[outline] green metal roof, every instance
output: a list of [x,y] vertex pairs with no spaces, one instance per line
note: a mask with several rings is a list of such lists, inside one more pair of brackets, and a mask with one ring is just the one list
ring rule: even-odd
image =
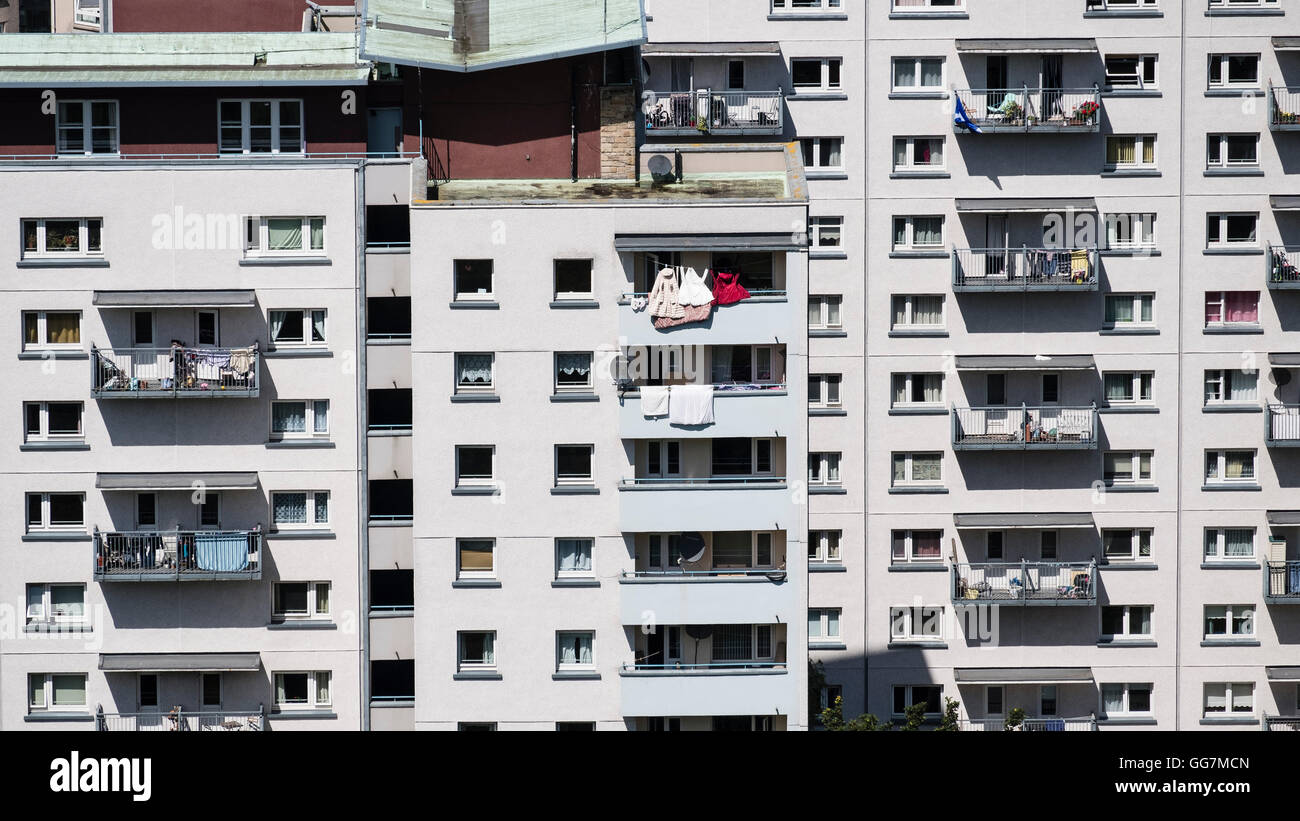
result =
[[248,32],[244,33],[115,33],[98,35],[48,34],[7,34],[0,55],[0,86],[78,87],[183,85],[188,86],[357,85],[366,83],[370,66],[358,59],[355,32]]
[[532,62],[641,44],[647,39],[641,0],[364,0],[361,53],[366,59],[466,72]]

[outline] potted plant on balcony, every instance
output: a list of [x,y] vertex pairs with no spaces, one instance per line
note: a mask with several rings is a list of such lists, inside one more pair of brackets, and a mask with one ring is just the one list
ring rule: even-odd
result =
[[1088,101],[1081,104],[1074,109],[1069,118],[1071,123],[1075,125],[1084,125],[1092,122],[1100,109],[1099,104],[1093,101]]
[[1010,710],[1005,720],[1004,725],[1006,731],[1022,731],[1024,726],[1025,712],[1022,708],[1017,707]]

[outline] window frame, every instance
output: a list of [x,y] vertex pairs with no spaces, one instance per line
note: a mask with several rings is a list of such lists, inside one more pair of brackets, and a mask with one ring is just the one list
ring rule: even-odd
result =
[[[1202,630],[1202,641],[1207,642],[1230,643],[1238,641],[1256,639],[1258,632],[1258,607],[1252,603],[1222,605],[1210,604],[1203,605]],[[1212,618],[1223,621],[1224,633],[1210,632],[1210,622]],[[1238,623],[1244,623],[1248,628],[1248,632],[1237,632]],[[1211,614],[1212,609],[1223,612]]]
[[[839,294],[826,294],[822,295],[810,295],[808,299],[809,305],[818,304],[821,320],[819,324],[809,324],[809,330],[840,330],[844,329],[843,318],[843,296]],[[839,311],[839,322],[834,325],[830,321],[832,309]]]
[[[1260,398],[1259,377],[1259,370],[1247,371],[1240,368],[1210,368],[1203,371],[1203,407],[1241,406],[1246,407],[1258,407]],[[1235,400],[1230,398],[1234,391],[1233,381],[1239,377],[1244,379],[1248,375],[1253,377],[1253,398]],[[1213,398],[1209,395],[1213,389],[1219,394],[1218,398]]]
[[[322,308],[301,309],[297,308],[276,308],[267,310],[268,328],[274,328],[274,314],[297,314],[301,316],[303,332],[303,340],[278,340],[271,334],[269,340],[270,345],[276,350],[284,348],[323,348],[328,347],[328,309]],[[323,331],[321,339],[317,340],[315,336],[316,332],[315,320],[318,313],[320,315]]]
[[[947,239],[947,225],[946,216],[939,214],[917,214],[915,215],[894,215],[891,224],[891,240],[890,251],[895,252],[924,251],[942,250],[945,246]],[[921,219],[937,219],[939,223],[939,238],[937,242],[920,244],[916,243],[916,221]],[[903,240],[900,245],[897,237],[900,220],[903,224]]]
[[[498,669],[499,645],[497,638],[497,630],[457,630],[456,635],[456,645],[457,653],[456,660],[458,673],[477,672],[494,672]],[[469,636],[485,636],[490,637],[492,662],[487,662],[471,660],[465,657],[465,638]]]
[[[593,579],[595,575],[595,539],[591,537],[555,537],[554,545],[555,579]],[[587,559],[588,569],[567,570],[561,569],[561,542],[577,542],[586,544]]]
[[[1257,559],[1259,549],[1258,542],[1258,529],[1252,526],[1223,526],[1221,527],[1205,527],[1204,531],[1202,559],[1206,563],[1254,563]],[[1232,555],[1227,554],[1228,541],[1227,537],[1229,531],[1249,532],[1251,550],[1250,554]],[[1214,538],[1213,553],[1211,551],[1210,538]]]
[[[843,608],[809,607],[808,612],[808,620],[809,634],[807,638],[809,646],[815,646],[819,644],[844,644],[843,627]],[[811,629],[813,614],[817,614],[818,624],[818,635],[813,635]],[[836,632],[831,633],[832,626]]]
[[[946,407],[946,381],[943,372],[895,372],[891,374],[889,398],[890,397],[890,409],[942,409]],[[918,377],[932,378],[937,376],[939,384],[939,398],[936,402],[916,401],[911,400],[918,385]],[[903,391],[906,397],[905,401],[899,401],[897,395],[900,384],[900,379]],[[920,388],[924,390],[923,383]]]
[[[1228,487],[1259,485],[1258,464],[1258,453],[1257,449],[1235,448],[1218,449],[1214,448],[1204,449],[1204,471],[1202,475],[1204,484],[1209,487],[1223,486]],[[1226,476],[1229,455],[1242,455],[1249,454],[1249,476],[1230,478]],[[1211,459],[1214,463],[1211,473]]]
[[[453,367],[454,395],[495,395],[496,391],[495,370],[495,352],[454,352],[453,357]],[[470,383],[466,384],[461,381],[461,374],[463,370],[460,357],[488,356],[490,360],[490,378],[487,384]]]
[[[896,55],[891,58],[891,92],[895,94],[921,93],[925,94],[934,93],[945,93],[947,86],[947,64],[946,57],[939,55],[922,55],[914,56]],[[927,61],[938,61],[940,65],[940,79],[938,84],[933,86],[923,85],[924,72],[923,65]],[[898,80],[898,69],[900,62],[911,61],[916,82],[914,85],[900,86]]]
[[[63,100],[56,101],[55,112],[55,142],[56,154],[60,157],[120,157],[121,145],[121,108],[118,99],[81,99]],[[111,104],[113,113],[113,126],[102,126],[98,128],[112,128],[112,150],[98,152],[94,151],[94,140],[93,109],[96,104]],[[67,149],[63,136],[65,131],[73,130],[75,126],[64,124],[64,107],[80,104],[82,108],[81,138],[83,147],[82,151]]]
[[[217,103],[217,143],[219,155],[240,157],[266,155],[277,155],[300,156],[307,153],[305,106],[303,98],[218,98]],[[269,151],[253,151],[250,135],[252,127],[250,112],[251,103],[270,103],[271,120],[269,125],[271,142]],[[294,127],[281,125],[282,105],[295,103],[298,108],[298,120],[299,144],[297,150],[285,150],[282,144],[283,129]],[[223,106],[229,103],[240,103],[240,148],[236,149],[228,147],[224,140],[223,130],[236,127],[223,119]]]
[[[86,520],[86,496],[85,492],[63,491],[29,491],[24,494],[24,516],[26,523],[26,533],[85,533],[87,529]],[[53,524],[51,518],[52,500],[54,496],[78,497],[81,504],[81,521],[77,523],[67,523]],[[41,509],[41,522],[35,525],[30,522],[31,502],[32,497],[39,497]]]
[[[455,487],[495,487],[497,479],[495,474],[496,462],[496,445],[455,445]],[[492,463],[492,474],[487,477],[462,477],[461,459],[462,452],[467,449],[487,449]]]
[[[595,443],[555,443],[553,452],[554,464],[554,480],[556,488],[567,487],[594,487],[596,483]],[[561,477],[560,472],[560,448],[587,448],[589,455],[590,475],[583,477]]]
[[[1218,717],[1238,716],[1254,718],[1257,714],[1256,692],[1258,688],[1255,682],[1203,682],[1202,718],[1212,720]],[[1209,704],[1211,688],[1223,687],[1224,710],[1211,710]],[[1248,689],[1250,704],[1250,710],[1235,710],[1236,699],[1239,694],[1238,688]]]
[[[1134,370],[1136,371],[1102,371],[1103,398],[1107,407],[1147,407],[1155,405],[1154,394],[1154,371]],[[1127,377],[1126,381],[1129,388],[1129,398],[1111,399],[1106,391],[1108,377]],[[1144,398],[1144,389],[1146,393]]]
[[[274,531],[297,530],[313,530],[330,529],[332,518],[331,490],[313,490],[277,489],[270,492],[270,517]],[[280,522],[275,519],[276,501],[276,495],[305,494],[305,522]],[[325,495],[325,521],[318,521],[319,499],[320,495]]]
[[[312,620],[330,620],[330,608],[333,590],[329,581],[276,581],[271,584],[272,605],[271,603],[272,622]],[[279,595],[281,607],[283,603],[282,587],[302,585],[306,587],[306,610],[300,613],[282,609],[277,610],[276,603]],[[325,587],[325,610],[320,609],[320,587]]]
[[1158,247],[1156,231],[1158,212],[1134,212],[1132,213],[1109,213],[1105,214],[1106,242],[1107,248],[1117,250],[1142,249],[1154,249]]
[[[938,332],[946,329],[946,317],[948,300],[944,294],[907,294],[891,294],[890,315],[890,331],[931,331]],[[911,320],[901,325],[895,321],[898,312],[897,300],[903,300],[903,313],[906,319],[914,320],[916,316],[916,297],[937,297],[940,301],[940,313],[941,321],[938,325],[917,323]]]
[[[30,627],[61,628],[71,626],[90,625],[90,620],[86,597],[87,587],[86,583],[27,583],[25,587],[25,626]],[[77,589],[81,592],[80,615],[72,616],[56,613],[52,594],[55,588]],[[40,592],[40,606],[39,615],[33,616],[32,592]]]
[[[1207,90],[1240,89],[1256,89],[1261,88],[1261,55],[1257,53],[1235,52],[1211,53],[1207,55]],[[1233,81],[1230,76],[1230,70],[1233,58],[1254,58],[1255,74],[1253,80],[1245,81]],[[1214,79],[1214,64],[1217,64],[1219,77],[1218,83]]]
[[[85,427],[85,409],[84,402],[43,400],[45,401],[27,401],[22,403],[23,413],[23,441],[27,443],[50,442],[84,442],[86,434]],[[75,406],[77,410],[77,430],[72,433],[53,433],[50,429],[50,405],[60,405]],[[31,431],[28,424],[32,409],[36,409],[37,431]]]
[[[942,643],[946,637],[945,623],[946,619],[946,609],[943,605],[898,604],[889,606],[890,643]],[[932,624],[937,628],[937,632],[931,633],[925,632],[925,625]],[[922,629],[918,633],[917,626],[918,614],[922,623]]]
[[[891,488],[926,487],[943,487],[944,460],[942,451],[893,451],[891,455]],[[918,456],[928,457],[932,456],[937,457],[939,476],[935,479],[915,479],[915,463]],[[905,477],[900,479],[893,476],[893,469],[901,455],[905,461]]]
[[[20,221],[20,259],[53,260],[82,259],[98,259],[104,257],[104,242],[105,238],[103,217],[22,217]],[[53,251],[48,248],[48,222],[74,222],[78,223],[76,249],[71,251]],[[36,248],[29,250],[26,246],[27,226],[32,223],[36,226]],[[91,249],[91,230],[93,226],[98,232],[98,249]]]
[[[1119,53],[1117,54],[1107,54],[1103,57],[1104,85],[1108,91],[1124,90],[1153,91],[1159,90],[1159,55],[1151,53]],[[1112,59],[1121,60],[1136,60],[1136,70],[1133,75],[1113,74],[1107,62]],[[1129,76],[1134,77],[1132,82],[1126,81]],[[1149,72],[1151,79],[1146,79]],[[1116,78],[1122,82],[1116,83]]]
[[[497,540],[493,538],[467,537],[459,537],[455,539],[456,557],[456,579],[465,581],[474,580],[491,580],[497,578],[497,567],[496,554]],[[467,569],[464,565],[464,546],[472,544],[486,544],[489,548],[488,553],[492,566],[488,569],[471,568]]]
[[[1103,306],[1102,329],[1107,330],[1142,329],[1156,328],[1158,324],[1156,314],[1156,301],[1154,292],[1112,292],[1104,295]],[[1112,300],[1116,300],[1118,305],[1130,300],[1133,319],[1128,321],[1114,320],[1107,319],[1107,309]],[[1150,320],[1142,320],[1143,312],[1149,306],[1150,310]]]
[[[1261,303],[1259,291],[1206,291],[1203,312],[1204,319],[1203,330],[1222,329],[1251,329],[1261,327],[1262,323],[1260,312]],[[1236,322],[1226,319],[1228,294],[1254,294],[1255,321],[1248,321]],[[1211,321],[1208,316],[1212,304],[1218,304],[1219,320]]]
[[[1151,562],[1153,555],[1153,528],[1103,528],[1101,532],[1102,542],[1102,557],[1107,562]],[[1129,552],[1125,555],[1114,554],[1107,551],[1107,533],[1121,534],[1128,533]]]
[[[1106,159],[1103,164],[1103,170],[1108,171],[1153,170],[1159,168],[1159,159],[1157,133],[1140,133],[1138,134],[1108,134],[1105,139]],[[1112,141],[1132,141],[1134,161],[1130,163],[1109,160],[1110,148]],[[1148,146],[1151,152],[1151,159],[1149,163],[1144,159]]]
[[[894,173],[919,172],[941,172],[947,170],[947,149],[945,136],[923,135],[910,135],[906,136],[894,136],[893,141],[893,153],[891,159],[891,166]],[[937,141],[940,145],[940,163],[920,163],[916,161],[918,141]],[[903,144],[903,156],[904,162],[900,165],[898,161],[900,143]]]
[[[554,258],[553,263],[553,300],[557,302],[575,301],[580,302],[591,301],[594,297],[594,258]],[[560,263],[586,263],[588,280],[586,291],[561,291],[559,287]]]
[[[1126,641],[1149,640],[1154,636],[1154,605],[1149,604],[1129,605],[1117,605],[1103,605],[1100,609],[1100,619],[1099,636],[1102,641]],[[1106,633],[1106,610],[1121,610],[1121,633]],[[1135,623],[1140,625],[1142,620],[1138,617],[1137,610],[1147,610],[1147,623],[1150,629],[1146,632],[1136,632],[1134,628]]]
[[[595,361],[594,352],[588,351],[558,351],[553,354],[552,361],[552,386],[554,394],[577,394],[588,395],[595,392],[595,378],[594,369]],[[587,356],[587,374],[585,383],[561,383],[560,356]]]
[[[837,488],[843,486],[843,452],[823,451],[809,451],[809,473],[807,481],[809,487],[828,487]],[[817,464],[817,474],[814,478],[812,463],[815,457]],[[834,468],[837,478],[831,479],[832,467]]]
[[[328,440],[330,436],[330,423],[332,415],[329,399],[306,399],[302,400],[276,399],[271,402],[271,412],[269,442],[311,440]],[[291,405],[302,405],[305,430],[301,431],[277,431],[275,410],[276,406],[288,406]],[[324,407],[324,425],[323,429],[317,427],[320,420],[319,407],[322,403]]]
[[827,565],[842,565],[842,549],[843,531],[838,529],[823,529],[821,530],[810,530],[808,538],[809,553],[808,560],[810,564]]
[[[1206,134],[1206,170],[1260,169],[1260,153],[1261,137],[1260,132],[1222,132]],[[1229,149],[1231,141],[1235,138],[1246,138],[1253,139],[1254,154],[1252,160],[1245,162],[1231,160]],[[1218,154],[1218,159],[1214,160],[1212,152]]]
[[[943,563],[942,544],[944,530],[940,528],[901,528],[891,530],[890,537],[890,564],[912,564],[931,565]],[[918,534],[938,534],[938,552],[933,556],[917,556],[917,538]],[[902,555],[897,555],[896,547],[902,545]]]
[[[453,272],[453,301],[458,302],[491,302],[496,300],[495,285],[495,258],[456,258],[452,260]],[[460,286],[461,266],[486,263],[489,267],[488,273],[488,286],[487,290],[461,291]],[[468,269],[464,272],[468,276],[475,273],[482,274]]]
[[[810,249],[844,249],[844,217],[835,215],[818,215],[810,216],[808,220]],[[837,240],[831,244],[823,241],[833,228]]]
[[[846,142],[844,136],[818,136],[814,137],[799,137],[800,157],[803,162],[806,171],[821,172],[841,172],[845,170],[845,156]],[[823,152],[823,141],[838,142],[839,146],[839,164],[824,164],[820,162]],[[807,160],[810,155],[813,161],[810,165]],[[833,147],[827,145],[828,149],[833,151]]]
[[808,391],[808,404],[810,408],[819,409],[841,409],[843,405],[843,375],[838,373],[817,373],[808,375],[809,384]]
[[[823,57],[801,56],[790,58],[789,68],[792,88],[795,94],[830,93],[843,91],[843,57]],[[795,83],[794,76],[796,63],[817,63],[819,70],[819,80],[817,84]],[[832,83],[831,65],[836,64],[839,79]]]
[[[54,712],[83,712],[88,704],[88,677],[87,673],[71,672],[27,673],[27,694],[25,698],[28,714]],[[73,678],[80,677],[82,698],[81,702],[57,703],[55,696],[56,691],[55,678]],[[32,702],[31,695],[35,691],[34,680],[39,677],[41,681],[42,701],[39,705]],[[83,710],[67,709],[64,708],[83,708]]]
[[[1103,454],[1103,482],[1106,487],[1154,486],[1154,450],[1146,450],[1142,449],[1132,450],[1107,450]],[[1111,479],[1105,479],[1105,471],[1108,457],[1112,455],[1129,455],[1129,478],[1122,478],[1117,474],[1113,474]],[[1141,467],[1144,453],[1146,455],[1149,475],[1143,479]]]
[[[1237,248],[1260,248],[1260,212],[1206,212],[1206,249]],[[1253,219],[1253,238],[1233,240],[1229,232],[1230,219],[1238,217],[1247,217]],[[1217,223],[1214,227],[1217,232],[1217,240],[1211,233],[1211,221]]]
[[[273,693],[272,697],[274,706],[278,711],[297,709],[318,709],[332,707],[333,681],[332,670],[288,670],[286,671],[274,671],[272,675]],[[283,689],[283,677],[288,676],[300,676],[306,676],[307,698],[305,702],[279,700],[279,694]],[[321,676],[325,677],[326,700],[319,700],[319,685]]]
[[[1098,685],[1099,708],[1098,717],[1109,718],[1137,716],[1143,717],[1154,715],[1154,684],[1150,682],[1103,682]],[[1113,713],[1108,713],[1105,708],[1106,698],[1106,688],[1122,687],[1121,697],[1122,707],[1120,711]],[[1132,704],[1134,691],[1146,690],[1149,709],[1145,710],[1132,710]]]
[[[597,668],[595,634],[595,630],[555,630],[555,669],[556,673],[573,672],[594,672]],[[566,664],[561,661],[561,651],[567,637],[582,637],[585,636],[589,645],[591,661],[589,663],[575,662]]]
[[[244,223],[244,256],[249,259],[268,258],[322,258],[328,256],[329,249],[327,221],[324,215],[268,215],[246,217]],[[296,248],[275,249],[271,247],[270,234],[270,221],[299,220],[300,246]],[[313,247],[314,225],[320,222],[321,248]]]

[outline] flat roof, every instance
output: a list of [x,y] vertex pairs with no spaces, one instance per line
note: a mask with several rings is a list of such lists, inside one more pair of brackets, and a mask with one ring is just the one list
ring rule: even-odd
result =
[[182,652],[178,653],[140,653],[136,654],[122,653],[101,653],[99,657],[99,669],[106,672],[253,672],[261,669],[260,655],[255,652],[234,653]]
[[438,199],[416,200],[415,204],[438,204],[508,202],[544,204],[559,201],[648,200],[788,200],[786,177],[781,174],[736,174],[688,178],[679,183],[662,184],[644,180],[640,183],[630,180],[514,180],[455,180],[437,185]]
[[92,298],[92,305],[104,308],[188,308],[253,307],[255,303],[255,292],[250,290],[206,290],[94,291]]
[[171,490],[187,490],[199,486],[211,491],[224,490],[254,490],[257,486],[258,476],[256,472],[225,472],[219,473],[171,472],[108,473],[102,472],[96,475],[96,488],[103,490],[136,491]]

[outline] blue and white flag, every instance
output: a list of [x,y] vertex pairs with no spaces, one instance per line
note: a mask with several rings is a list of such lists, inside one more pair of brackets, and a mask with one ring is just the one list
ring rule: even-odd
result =
[[956,102],[956,108],[954,118],[955,124],[965,127],[972,133],[981,134],[982,130],[969,116],[962,101],[958,95],[954,95]]

